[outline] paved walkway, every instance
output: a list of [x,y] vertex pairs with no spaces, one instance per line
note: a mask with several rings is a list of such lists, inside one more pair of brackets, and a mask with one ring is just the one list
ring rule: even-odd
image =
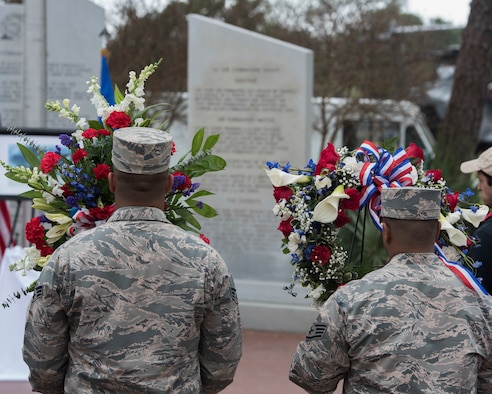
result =
[[[238,367],[234,382],[222,392],[227,394],[301,394],[306,392],[288,380],[288,375],[291,359],[299,342],[304,338],[306,334],[297,334],[244,330],[243,356]],[[0,382],[0,394],[27,394],[31,393],[30,385],[25,382]],[[340,387],[335,394],[341,393]]]

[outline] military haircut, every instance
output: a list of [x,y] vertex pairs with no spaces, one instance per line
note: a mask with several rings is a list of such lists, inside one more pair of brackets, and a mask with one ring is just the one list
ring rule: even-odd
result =
[[120,192],[126,196],[132,198],[140,196],[144,194],[158,197],[166,194],[168,189],[168,179],[169,181],[168,171],[151,174],[133,174],[124,172],[114,169],[113,171],[116,183],[121,187]]
[[387,218],[382,218],[382,223],[387,223],[390,227],[393,237],[400,240],[408,245],[419,245],[435,238],[438,224],[438,220],[415,220]]

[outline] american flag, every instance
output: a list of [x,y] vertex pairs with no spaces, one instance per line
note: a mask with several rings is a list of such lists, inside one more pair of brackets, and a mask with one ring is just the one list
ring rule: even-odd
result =
[[11,236],[11,223],[10,216],[7,203],[6,201],[0,201],[0,258],[2,257],[6,248],[10,246],[9,244]]

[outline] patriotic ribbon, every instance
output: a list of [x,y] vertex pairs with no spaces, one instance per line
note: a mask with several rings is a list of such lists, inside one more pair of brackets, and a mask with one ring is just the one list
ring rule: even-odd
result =
[[401,147],[392,154],[388,151],[382,148],[377,147],[373,142],[365,140],[357,150],[355,156],[358,161],[363,163],[359,176],[362,187],[363,187],[359,210],[367,204],[372,220],[380,232],[382,230],[379,215],[381,200],[381,188],[412,186],[412,179],[410,174],[412,170],[412,166],[405,150]]
[[434,245],[436,253],[440,259],[460,280],[469,288],[477,292],[487,296],[489,294],[486,290],[478,280],[473,274],[473,273],[459,263],[449,261],[446,257],[441,249],[438,244]]
[[73,236],[77,234],[95,227],[102,223],[106,221],[99,221],[94,219],[90,214],[88,208],[83,208],[76,211],[72,216],[72,219],[76,222],[67,229],[67,233],[69,236]]
[[[381,201],[381,189],[385,188],[410,186],[413,184],[411,176],[412,166],[406,152],[400,147],[393,155],[385,149],[378,147],[370,141],[366,141],[356,150],[356,159],[364,163],[359,176],[361,184],[363,187],[359,210],[367,204],[372,220],[380,232],[382,229],[379,216]],[[460,264],[448,260],[439,246],[435,244],[436,253],[442,262],[469,288],[481,294],[488,295],[488,293],[471,271],[470,271]]]

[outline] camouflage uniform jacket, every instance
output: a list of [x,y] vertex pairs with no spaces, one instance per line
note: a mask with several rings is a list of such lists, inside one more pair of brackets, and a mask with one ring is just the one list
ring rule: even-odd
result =
[[313,325],[305,340],[300,343],[293,358],[289,378],[310,393],[330,393],[334,391],[339,380],[344,379],[344,393],[490,393],[492,389],[492,298],[482,296],[469,289],[432,253],[410,254],[395,255],[386,266],[340,288],[322,306],[317,320]]
[[34,391],[45,393],[218,393],[231,383],[242,352],[242,338],[237,300],[233,281],[223,260],[215,250],[196,236],[188,233],[168,222],[162,210],[146,207],[128,207],[118,209],[107,223],[78,235],[58,248],[43,269],[28,311],[23,352],[25,361],[30,369],[30,381]]

